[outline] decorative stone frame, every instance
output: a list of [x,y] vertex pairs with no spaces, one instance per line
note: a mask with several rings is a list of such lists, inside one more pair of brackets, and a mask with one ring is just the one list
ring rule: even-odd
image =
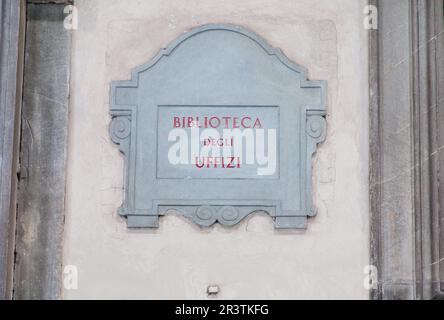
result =
[[[307,216],[314,216],[316,212],[312,205],[312,156],[316,149],[316,145],[324,140],[326,135],[326,83],[322,81],[308,81],[306,70],[290,61],[280,50],[273,48],[257,35],[243,28],[231,25],[217,24],[198,27],[183,35],[157,54],[152,61],[134,70],[130,81],[117,81],[112,83],[110,95],[110,111],[112,118],[110,129],[111,137],[125,156],[125,164],[124,203],[119,212],[123,216],[127,218],[128,227],[158,227],[158,216],[170,209],[175,209],[200,226],[208,227],[218,222],[225,226],[233,226],[250,214],[257,211],[265,211],[275,218],[276,228],[289,228],[304,229],[307,224]],[[138,123],[137,115],[141,104],[146,104],[143,108],[155,110],[162,105],[178,105],[174,101],[186,101],[185,106],[219,105],[218,101],[209,97],[211,92],[199,93],[200,99],[189,98],[186,92],[176,99],[168,97],[157,98],[154,93],[160,90],[156,83],[140,88],[142,76],[148,78],[152,68],[160,63],[169,64],[173,63],[175,49],[179,53],[181,45],[202,36],[206,32],[225,33],[224,41],[232,41],[228,38],[241,36],[243,42],[254,43],[254,50],[247,51],[251,56],[241,56],[264,74],[260,62],[265,51],[268,60],[276,68],[284,68],[286,78],[290,69],[294,76],[290,79],[297,79],[292,85],[291,91],[296,92],[299,100],[282,102],[280,107],[281,119],[291,112],[300,123],[292,129],[288,124],[278,129],[297,139],[299,146],[295,147],[290,144],[285,145],[300,156],[296,173],[292,173],[288,156],[279,156],[281,169],[286,174],[271,182],[246,183],[247,187],[238,183],[231,183],[231,188],[240,188],[245,196],[233,195],[228,199],[215,197],[205,198],[197,192],[190,196],[185,196],[188,192],[179,186],[181,180],[175,179],[160,182],[154,173],[156,159],[152,159],[150,169],[137,173],[136,160],[139,151],[137,134],[146,128],[157,128],[157,117],[152,116],[144,119],[143,128]],[[224,87],[213,88],[214,90],[227,91],[220,106],[259,106],[275,106],[280,99],[268,98],[258,90],[255,85],[251,85],[252,91],[243,93],[230,100],[230,91]],[[222,187],[226,181],[218,180],[198,182],[206,185],[206,191]],[[224,73],[221,76],[228,85],[242,75]],[[267,196],[266,187],[260,184],[272,186],[272,190],[282,190],[277,197]],[[136,179],[138,175],[153,177],[142,183],[137,183]],[[282,133],[278,143],[286,142],[291,138]],[[146,93],[145,100],[138,97],[142,92],[151,90],[151,97]],[[229,70],[232,62],[221,59],[223,65]],[[193,179],[187,181],[186,189],[193,188]],[[290,89],[282,88],[282,96],[287,97]],[[145,103],[146,100],[162,101],[158,103]],[[137,197],[137,192],[143,193],[143,200]],[[176,75],[170,74],[161,77],[167,79]],[[292,198],[301,199],[297,204]],[[156,134],[149,135],[157,140]],[[285,154],[281,148],[278,153]],[[136,204],[142,201],[144,206]],[[284,185],[292,190],[285,190]],[[231,50],[239,50],[235,46]],[[171,91],[170,96],[176,96]],[[145,198],[149,198],[148,204]]]

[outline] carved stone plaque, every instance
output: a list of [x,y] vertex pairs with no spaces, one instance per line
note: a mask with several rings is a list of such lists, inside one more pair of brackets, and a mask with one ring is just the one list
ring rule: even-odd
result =
[[128,227],[158,227],[158,218],[172,208],[201,226],[208,227],[218,222],[225,226],[233,226],[250,214],[262,210],[273,217],[277,228],[306,228],[308,216],[314,216],[316,212],[312,204],[312,157],[317,145],[326,138],[326,83],[322,81],[308,81],[306,71],[286,58],[280,50],[271,47],[257,35],[240,27],[229,25],[205,25],[186,33],[158,53],[152,61],[133,70],[131,80],[112,82],[110,109],[112,120],[110,126],[111,137],[125,156],[124,202],[118,213],[127,218]]

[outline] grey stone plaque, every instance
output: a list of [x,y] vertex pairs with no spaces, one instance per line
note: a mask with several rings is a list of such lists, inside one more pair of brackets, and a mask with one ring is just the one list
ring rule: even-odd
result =
[[277,228],[306,228],[308,216],[314,216],[316,212],[312,204],[312,157],[317,145],[326,138],[326,83],[322,81],[307,81],[306,70],[287,59],[280,50],[271,47],[257,35],[240,27],[231,25],[205,25],[184,34],[156,55],[152,61],[133,70],[131,80],[112,82],[110,95],[111,137],[125,156],[124,202],[118,213],[127,218],[128,227],[158,227],[158,217],[172,208],[201,226],[208,227],[218,222],[225,226],[233,226],[250,214],[259,211],[265,211],[273,217]]

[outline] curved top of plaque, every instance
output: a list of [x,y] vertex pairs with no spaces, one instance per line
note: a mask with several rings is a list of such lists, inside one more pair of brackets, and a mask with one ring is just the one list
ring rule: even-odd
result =
[[[268,67],[277,67],[266,63],[264,57],[259,57],[257,47],[261,48],[271,61],[280,62],[281,66],[299,75],[299,88],[305,88],[304,92],[308,93],[310,88],[318,90],[312,92],[315,98],[311,105],[309,100],[306,104],[310,110],[326,111],[326,81],[318,80],[308,80],[306,69],[287,58],[281,49],[272,47],[261,37],[255,33],[243,27],[229,24],[208,24],[194,28],[180,36],[170,43],[167,48],[162,49],[148,62],[132,70],[131,80],[113,81],[111,85],[111,111],[114,105],[131,104],[131,99],[125,94],[120,98],[118,88],[138,88],[141,74],[148,72],[161,61],[171,56],[177,51],[183,58],[177,56],[178,63],[182,63],[183,68],[191,61],[201,58],[201,64],[205,64],[204,60],[208,60],[208,66],[213,66],[213,70],[217,68],[216,61],[228,53],[238,53],[240,60],[251,61],[250,67],[257,69],[256,74],[261,76],[274,74]],[[234,71],[236,75],[241,71],[244,75],[246,70],[238,70],[249,66],[245,63]],[[282,84],[286,83],[296,89],[294,81],[286,81],[290,79],[282,79]],[[200,56],[191,57],[184,51],[189,51],[195,55],[200,51]],[[227,67],[227,61],[221,61],[220,65]],[[235,48],[235,50],[219,50],[219,49]],[[220,83],[226,86],[230,83],[223,83],[223,78]],[[193,45],[193,41],[201,43]],[[228,77],[231,82],[234,77]],[[242,80],[245,84],[247,79]],[[244,47],[241,51],[239,47]]]
[[[307,217],[316,215],[316,211],[312,204],[312,166],[311,159],[317,145],[326,138],[326,81],[308,81],[306,70],[288,59],[280,50],[272,47],[256,34],[241,27],[227,24],[211,24],[198,27],[180,36],[148,62],[133,70],[131,80],[111,82],[110,111],[112,118],[110,129],[111,137],[125,157],[124,201],[119,213],[126,218],[129,227],[157,227],[159,216],[171,209],[181,212],[189,219],[201,226],[210,226],[216,222],[231,227],[253,212],[266,211],[273,217],[277,228],[306,228]],[[259,173],[260,161],[252,165],[246,165],[236,171],[199,170],[188,163],[177,165],[170,162],[167,156],[171,146],[168,137],[173,125],[172,118],[199,116],[212,115],[221,117],[243,117],[260,119],[265,130],[277,132],[273,139],[277,140],[277,159],[275,168],[268,177]]]

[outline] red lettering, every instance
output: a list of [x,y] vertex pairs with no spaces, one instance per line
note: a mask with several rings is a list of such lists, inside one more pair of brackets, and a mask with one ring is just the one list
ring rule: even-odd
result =
[[200,164],[199,162],[200,158],[198,157],[196,157],[195,161],[196,163],[196,167],[200,168],[204,168],[203,167],[205,163],[203,158],[202,160],[202,163]]
[[234,163],[234,161],[235,157],[228,157],[229,161],[228,166],[227,164],[227,168],[235,168]]
[[[243,119],[242,117],[241,124],[244,129],[245,128],[251,128],[251,117],[244,117]],[[248,125],[245,123],[247,119],[248,121],[249,119],[250,124]]]
[[239,128],[248,129],[253,128],[255,129],[263,127],[260,119],[256,118],[253,125],[253,120],[250,116],[238,117],[230,117],[226,116],[222,117],[215,116],[209,117],[206,116],[201,118],[197,117],[173,117],[173,127],[176,128],[208,128],[210,127],[214,129],[220,128],[220,127],[237,129]]
[[180,126],[180,118],[178,117],[174,117],[173,127],[175,128],[179,128]]
[[225,122],[225,128],[229,128],[230,118],[231,117],[223,117],[223,118]]
[[[221,121],[220,119],[216,117],[212,117],[210,120],[210,126],[213,128],[218,128],[220,125]],[[214,124],[214,121],[215,119],[217,124]]]
[[259,118],[257,118],[254,124],[253,128],[262,128],[262,125]]
[[231,127],[235,128],[239,128],[238,122],[238,118],[236,117],[234,117],[233,120],[233,126]]

